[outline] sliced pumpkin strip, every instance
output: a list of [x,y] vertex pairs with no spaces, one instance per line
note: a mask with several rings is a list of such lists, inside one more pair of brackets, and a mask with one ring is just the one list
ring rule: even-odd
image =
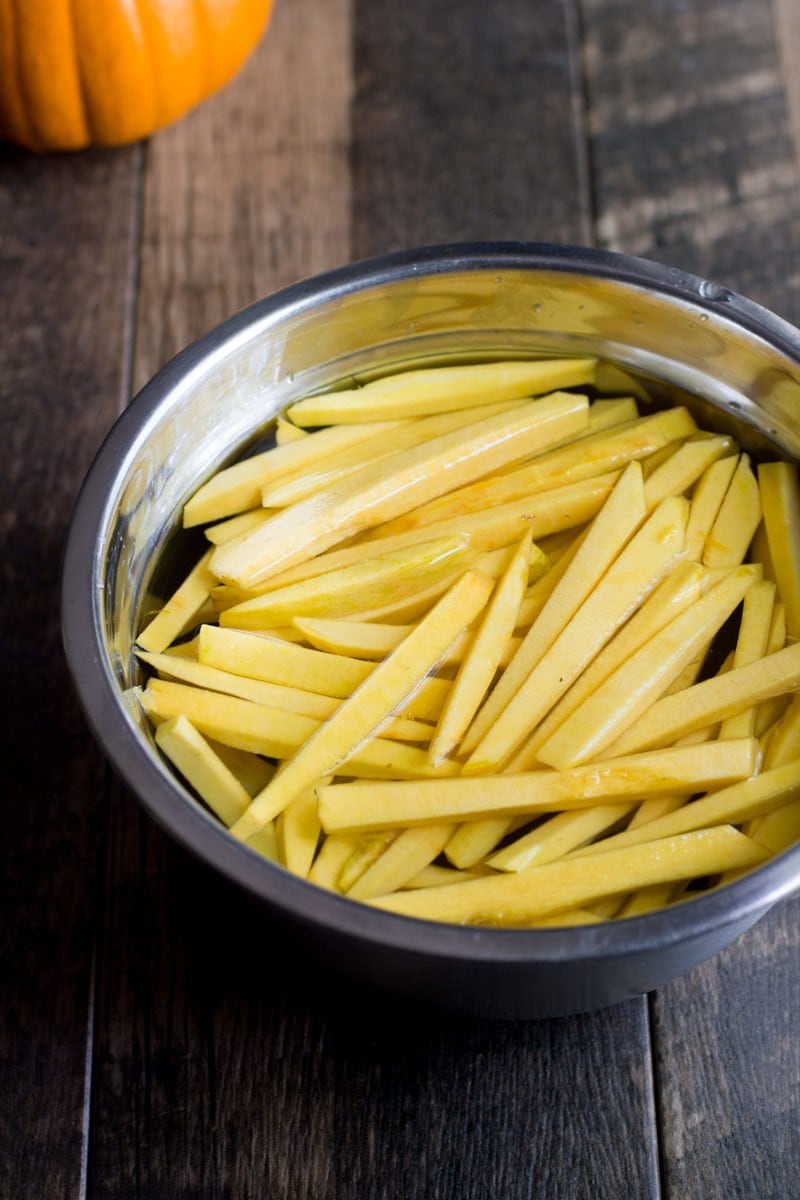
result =
[[368,785],[360,783],[337,783],[319,789],[320,819],[327,832],[360,832],[490,816],[511,816],[587,808],[596,803],[680,790],[689,794],[747,778],[758,768],[761,750],[755,738],[678,747],[591,764],[566,771],[541,771],[522,774],[374,782]]
[[401,892],[371,901],[374,906],[388,912],[425,919],[462,923],[516,924],[589,903],[620,891],[635,891],[640,887],[698,877],[732,867],[751,867],[765,860],[766,852],[754,842],[728,825],[598,854],[589,869],[587,863],[564,860],[515,874],[500,875],[422,892]]
[[377,379],[358,388],[309,397],[291,406],[287,412],[291,420],[301,426],[333,425],[352,422],[415,417],[486,404],[487,396],[499,401],[525,397],[593,382],[596,362],[592,357],[530,361],[513,361],[411,370]]
[[468,571],[396,650],[374,669],[364,682],[308,740],[251,804],[247,811],[231,829],[234,835],[245,841],[281,811],[295,795],[347,761],[349,770],[354,759],[367,751],[374,742],[367,741],[389,715],[398,709],[440,659],[457,635],[473,620],[487,603],[493,584],[485,577]]

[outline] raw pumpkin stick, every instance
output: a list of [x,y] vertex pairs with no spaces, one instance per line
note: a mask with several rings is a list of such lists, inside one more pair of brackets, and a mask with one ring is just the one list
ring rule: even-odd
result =
[[502,817],[486,817],[480,819],[467,821],[459,826],[448,841],[444,849],[445,856],[456,868],[467,869],[479,863],[489,855],[512,828],[514,818]]
[[167,648],[170,644],[198,614],[209,597],[216,580],[209,568],[212,551],[208,550],[202,557],[161,609],[138,635],[137,644],[144,650],[158,653]]
[[[703,646],[714,636],[737,607],[755,581],[754,571],[747,567],[741,567],[706,593],[659,631],[618,667],[556,730],[537,752],[538,761],[559,768],[571,767],[598,757],[657,699]],[[752,728],[739,733],[741,737],[752,736]]]
[[643,749],[669,745],[678,739],[775,696],[792,693],[800,689],[800,643],[796,643],[768,657],[703,681],[689,688],[656,701],[607,751],[614,754],[633,753]]
[[247,811],[232,828],[233,835],[245,841],[282,810],[292,798],[346,761],[349,769],[351,759],[363,745],[362,753],[370,746],[367,740],[389,715],[396,710],[440,659],[454,639],[482,610],[492,590],[492,582],[483,576],[468,571],[437,604],[407,639],[383,663],[379,664],[365,681],[318,731],[303,744],[296,754],[253,801]]
[[[224,824],[229,827],[246,811],[252,797],[221,758],[184,715],[162,723],[156,730],[156,741],[159,748]],[[257,848],[260,853],[274,860],[278,857],[274,825],[270,823],[260,831]]]
[[626,468],[569,562],[566,569],[526,635],[520,648],[475,719],[463,742],[463,751],[471,753],[501,715],[542,657],[550,648],[584,602],[645,517],[644,490],[640,465],[633,463]]
[[169,654],[156,655],[138,652],[137,657],[157,672],[159,678],[193,685],[198,688],[241,698],[272,707],[325,720],[339,704],[336,698],[311,691],[253,678],[211,666],[193,659],[187,659]]
[[308,435],[309,431],[301,428],[294,424],[283,416],[278,416],[275,425],[275,435],[276,445],[280,446],[301,440]]
[[686,409],[676,408],[641,418],[627,425],[574,440],[556,450],[537,456],[523,466],[491,476],[445,495],[389,523],[385,533],[393,533],[433,523],[451,516],[482,510],[487,507],[625,467],[631,461],[637,461],[697,429]]
[[781,807],[800,794],[800,758],[783,765],[767,770],[685,804],[674,811],[638,827],[624,831],[593,845],[575,851],[571,857],[587,857],[613,849],[639,844],[658,838],[672,836],[725,823],[738,824]]
[[715,520],[708,534],[703,553],[703,561],[706,566],[712,567],[736,566],[742,562],[761,519],[761,506],[758,484],[752,470],[748,456],[743,454],[740,458]]
[[648,511],[667,496],[683,494],[688,491],[708,467],[724,455],[730,455],[734,447],[733,439],[726,436],[713,437],[700,437],[686,442],[646,479],[645,494]]
[[[763,658],[766,654],[770,636],[776,588],[774,583],[761,581],[754,584],[744,598],[738,636],[731,667],[740,667]],[[754,736],[758,706],[752,705],[721,722],[718,735],[719,739]]]
[[351,887],[342,889],[353,899],[365,900],[403,888],[439,855],[453,832],[453,824],[443,823],[414,829],[407,829],[400,833]]
[[657,585],[683,549],[687,504],[681,497],[664,500],[628,543],[560,634],[533,668],[523,683],[468,759],[464,769],[473,772],[499,765],[513,753],[603,647]]
[[[341,701],[334,697],[259,680],[217,669],[195,661],[178,659],[165,655],[147,655],[139,653],[138,657],[156,669],[160,680],[188,683],[203,691],[244,699],[266,707],[323,720],[331,716]],[[434,726],[426,721],[420,721],[401,716],[392,716],[383,726],[382,737],[427,745],[434,734]]]
[[531,831],[496,853],[487,860],[487,864],[497,870],[516,872],[553,861],[599,836],[632,812],[634,806],[629,803],[596,805],[589,809],[560,813],[548,819]]
[[768,852],[728,825],[600,854],[590,862],[562,861],[523,871],[418,892],[402,891],[370,901],[374,906],[388,912],[431,920],[464,923],[514,924],[582,905],[623,890],[630,891],[656,883],[678,881],[718,872],[727,866],[750,867],[764,861]]
[[309,871],[308,879],[317,885],[333,891],[337,890],[337,882],[346,862],[356,850],[358,845],[358,839],[345,837],[327,836],[324,841]]
[[780,599],[785,606],[787,630],[793,639],[800,639],[800,483],[797,466],[784,462],[762,463],[758,469],[758,479],[767,541]]
[[236,463],[215,473],[190,499],[184,507],[183,521],[186,528],[224,518],[261,505],[261,490],[267,481],[302,472],[311,464],[330,457],[343,449],[366,443],[387,431],[398,427],[398,421],[381,426],[371,425],[352,426],[347,429],[329,429],[318,431],[303,440],[279,447],[274,447]]
[[379,432],[365,444],[350,446],[306,469],[265,484],[261,494],[261,503],[266,507],[285,507],[320,491],[337,480],[362,468],[365,462],[384,461],[398,452],[475,422],[520,407],[525,400],[512,400],[499,403],[485,404],[477,408],[444,413],[415,420],[380,423],[375,426],[378,431],[386,427],[386,432]]
[[358,783],[336,783],[319,789],[320,815],[325,831],[354,833],[495,815],[534,814],[591,807],[593,803],[682,790],[687,795],[750,777],[760,764],[760,745],[754,738],[674,748],[595,763],[565,771],[541,771],[515,775],[495,775]]
[[393,843],[397,836],[394,831],[360,837],[352,853],[343,865],[336,882],[337,890],[345,893],[351,890],[358,882],[364,874],[383,854],[386,849]]
[[263,524],[275,514],[263,508],[255,508],[226,519],[206,528],[204,532],[207,540],[215,546],[224,544],[237,538]]
[[672,620],[686,610],[710,588],[713,575],[696,562],[679,562],[645,602],[582,673],[569,690],[537,728],[520,752],[524,757],[517,769],[529,769],[536,762],[535,753],[585,701],[624,663]]
[[[200,662],[246,676],[341,699],[347,698],[375,669],[375,663],[309,649],[269,636],[203,625],[199,637],[199,652]],[[401,715],[426,720],[436,720],[449,690],[449,681],[431,676],[423,681],[401,710]]]
[[[294,618],[293,624],[311,646],[322,651],[370,660],[380,660],[397,647],[413,628],[412,624],[396,625],[346,619],[304,618]],[[460,665],[471,642],[472,634],[466,630],[453,644],[442,661],[441,666]],[[511,637],[501,660],[504,666],[520,644],[520,637]]]
[[371,557],[393,552],[416,543],[446,536],[468,535],[472,549],[483,552],[506,546],[519,540],[529,526],[535,541],[582,525],[596,514],[605,502],[618,478],[617,474],[611,473],[600,477],[577,482],[533,497],[527,497],[458,519],[450,519],[424,528],[390,536],[356,540],[340,548],[335,548],[279,573],[263,584],[265,590],[295,582],[362,561],[367,554]]
[[469,554],[469,538],[463,535],[422,542],[387,555],[365,559],[360,563],[327,573],[313,580],[280,587],[225,611],[222,623],[242,629],[268,629],[290,623],[294,616],[315,615],[342,616],[390,600],[397,587],[421,588],[434,583],[466,564]]
[[738,463],[738,458],[733,456],[718,460],[708,467],[693,490],[686,539],[686,558],[693,561],[702,561],[707,538],[714,523]]
[[230,826],[239,818],[249,805],[251,798],[246,790],[210,747],[208,743],[185,716],[181,715],[164,722],[156,729],[156,742],[174,766],[195,789],[205,802],[226,826]]
[[416,417],[485,404],[488,398],[499,401],[526,397],[594,382],[595,358],[514,361],[414,370],[381,378],[354,389],[312,396],[293,405],[287,410],[291,421],[301,426],[333,425],[344,422]]
[[[284,423],[278,448],[240,473],[274,471],[247,507],[206,530],[217,555],[236,553],[254,536],[265,539],[289,510],[311,513],[311,500],[345,495],[355,482],[409,465],[448,475],[425,500],[426,478],[404,513],[379,508],[377,524],[326,530],[327,546],[253,583],[203,581],[198,608],[163,620],[160,650],[141,650],[142,660],[159,674],[141,696],[166,749],[175,738],[236,795],[237,807],[257,797],[266,808],[263,830],[247,840],[297,874],[364,900],[407,889],[434,893],[465,885],[464,873],[435,865],[442,854],[482,882],[595,860],[614,849],[618,828],[650,845],[665,819],[722,823],[746,812],[744,831],[773,853],[797,837],[800,805],[791,790],[775,795],[758,791],[759,743],[734,732],[765,732],[766,772],[793,754],[792,709],[776,724],[800,666],[784,656],[785,616],[780,599],[770,615],[771,586],[752,583],[739,629],[737,657],[728,676],[741,716],[720,715],[710,702],[694,685],[710,638],[695,628],[706,595],[759,569],[736,570],[759,514],[750,462],[731,454],[731,439],[698,431],[685,409],[638,417],[631,402],[568,396],[501,401],[484,394],[473,406],[387,425],[371,420],[306,434]],[[535,624],[547,645],[511,692],[528,689],[522,739],[498,773],[470,777],[478,762],[463,763],[473,729],[434,750],[435,768],[423,749],[450,696],[451,711],[460,705],[452,680],[475,646],[480,614],[458,628],[430,674],[390,711],[388,698],[374,702],[368,723],[378,725],[355,746],[341,717],[417,633],[468,569],[499,579],[523,537],[546,541],[516,573],[514,617],[504,610],[506,651],[501,682]],[[622,755],[624,779],[615,772],[621,738],[583,748],[580,765],[560,771],[541,770],[540,749],[561,767],[574,760],[546,749],[576,713],[585,717],[587,707],[626,708],[636,683],[611,705],[604,689],[636,669],[661,686],[677,665],[659,639],[682,612],[700,651],[665,691],[682,688],[696,722],[686,744]],[[523,926],[614,919],[672,902],[688,880],[617,878],[611,890],[549,913],[518,913],[512,922]],[[465,430],[505,425],[539,405],[550,411],[550,424],[540,443],[498,452],[484,441],[485,459],[474,477],[460,480],[430,449],[430,438],[458,439],[467,457]],[[658,500],[684,490],[690,502],[667,498],[669,556],[611,628],[603,626],[629,581],[621,567],[642,573],[641,555],[631,552]],[[772,543],[786,558],[792,474],[777,466],[773,501],[767,483],[756,488],[765,512],[749,554],[771,557],[767,513],[779,513]],[[317,757],[321,734],[339,721],[350,782],[331,778]],[[467,537],[470,550],[432,585],[425,582],[426,540],[461,546]],[[615,507],[632,528],[606,560],[596,526],[613,524]],[[233,628],[235,605],[246,614],[263,608],[272,627],[268,635]],[[569,676],[574,666],[580,672],[570,691],[554,702],[546,697],[548,676]],[[579,615],[584,630],[563,661],[549,656]],[[361,606],[354,622],[331,615],[347,587]],[[707,807],[742,784],[748,785],[738,807]],[[201,618],[207,623],[191,643],[173,644]],[[629,727],[637,730],[664,701],[655,700]],[[761,691],[739,673],[757,662]],[[632,432],[661,440],[662,445],[632,446]],[[724,867],[724,879],[745,868],[734,855]],[[419,564],[423,577],[405,579],[401,564]],[[194,789],[203,798],[210,779],[201,769]],[[276,498],[291,507],[278,514],[262,507]],[[544,698],[550,711],[529,731]],[[372,431],[351,444],[347,441],[362,424]],[[677,550],[679,526],[686,542],[683,562]],[[240,472],[217,483],[220,497]],[[517,497],[487,509],[487,498]],[[621,475],[627,455],[640,464]],[[412,492],[417,485],[412,471],[403,476]],[[699,803],[688,796],[713,789]],[[484,921],[506,919],[487,911]]]
[[275,772],[275,764],[255,754],[228,746],[210,739],[205,739],[214,752],[242,785],[251,797],[258,793],[264,787]]
[[459,485],[531,453],[535,448],[551,443],[584,426],[589,418],[587,398],[565,393],[535,401],[514,410],[475,423],[394,455],[390,469],[384,461],[372,464],[318,494],[280,511],[270,522],[241,538],[217,548],[211,558],[212,571],[223,581],[248,587],[339,542]]
[[321,830],[318,814],[318,806],[315,790],[310,788],[296,797],[279,816],[276,822],[276,833],[281,862],[289,871],[303,878],[307,877],[316,852]]
[[[152,678],[140,697],[140,703],[155,725],[183,713],[204,736],[237,748],[273,758],[284,759],[291,757],[323,724],[321,720],[233,697]],[[393,778],[397,772],[409,777],[455,773],[455,765],[449,762],[432,768],[423,749],[377,736],[354,751],[348,762],[348,771],[354,776]]]
[[523,538],[510,560],[503,576],[499,581],[447,698],[429,749],[430,762],[434,765],[444,760],[458,743],[492,682],[517,621],[520,604],[529,574],[531,536],[529,531]]

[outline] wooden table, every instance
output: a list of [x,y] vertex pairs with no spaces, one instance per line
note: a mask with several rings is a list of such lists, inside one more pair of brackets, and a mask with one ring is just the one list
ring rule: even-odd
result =
[[2,383],[2,632],[6,740],[2,948],[8,976],[4,1009],[0,1190],[9,1200],[205,1198],[462,1200],[663,1198],[792,1200],[800,1193],[800,901],[785,903],[717,959],[655,994],[594,1015],[536,1023],[463,1024],[353,992],[304,961],[279,930],[251,923],[237,897],[170,843],[111,778],[76,708],[60,652],[57,599],[60,551],[75,491],[101,439],[133,392],[173,353],[227,315],[287,282],[351,259],[417,244],[485,238],[582,242],[641,254],[712,277],[800,321],[800,10],[793,0],[281,0],[268,36],[234,84],[173,128],[131,148],[41,159],[7,148],[0,173],[0,379]]

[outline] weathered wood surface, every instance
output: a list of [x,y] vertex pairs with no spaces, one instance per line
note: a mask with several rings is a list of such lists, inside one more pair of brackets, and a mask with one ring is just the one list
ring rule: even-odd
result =
[[800,111],[795,57],[800,18],[793,0],[522,0],[408,0],[282,0],[266,40],[234,85],[143,148],[37,160],[10,150],[0,161],[0,405],[11,418],[2,448],[3,616],[9,769],[3,851],[7,901],[0,939],[8,979],[0,1079],[0,1195],[106,1199],[202,1198],[480,1200],[498,1197],[787,1198],[795,1196],[800,1154],[798,901],[780,907],[722,956],[650,997],[608,1012],[560,1021],[487,1025],[454,1021],[365,996],[303,960],[283,931],[256,920],[239,898],[173,846],[108,777],[76,710],[61,661],[55,612],[60,546],[76,486],[120,404],[172,354],[225,316],[291,280],[358,257],[414,244],[486,238],[593,242],[671,262],[744,291],[793,320],[800,318]]
[[[527,1197],[536,1178],[551,1178],[557,1191],[568,1163],[572,1195],[615,1194],[631,1180],[640,1196],[652,1195],[656,1166],[646,1009],[642,1000],[609,1013],[541,1026],[471,1026],[366,1001],[345,987],[336,992],[275,933],[266,933],[208,874],[193,868],[121,797],[113,816],[107,921],[99,980],[92,1165],[97,1196],[247,1195],[359,1197]],[[389,4],[356,7],[353,32],[355,93],[352,107],[341,65],[324,52],[332,37],[315,2],[286,7],[254,63],[218,103],[201,110],[150,147],[145,178],[136,377],[142,380],[184,343],[231,310],[292,277],[359,256],[424,241],[499,236],[514,217],[518,235],[580,241],[586,219],[571,103],[573,66],[563,7],[548,3],[534,32],[523,3],[513,0],[464,24],[461,4],[443,6],[427,49],[416,37],[425,6],[408,4],[400,22]],[[317,85],[329,105],[322,129],[310,123],[290,46],[302,37],[306,57],[318,64]],[[550,189],[532,189],[536,167],[526,131],[534,121],[561,192],[575,198],[567,208]],[[230,198],[251,195],[269,175],[272,199],[251,223],[231,229]],[[510,123],[517,129],[508,160],[485,158],[482,119],[493,111],[495,142]],[[442,47],[456,40],[458,70],[440,71]],[[223,130],[226,134],[225,170],[212,174],[210,164]],[[423,111],[434,95],[441,106],[438,127],[426,128]],[[444,143],[455,137],[466,150],[462,161],[443,158]],[[349,145],[353,163],[352,205],[336,208],[349,175]],[[259,114],[278,107],[281,123],[265,130]],[[532,63],[542,77],[525,92],[522,71]],[[579,1115],[573,1112],[578,1079],[587,1096]],[[232,935],[239,954],[216,959]],[[267,237],[270,226],[284,221],[286,237]],[[468,104],[470,88],[481,73],[487,81]],[[550,1156],[556,1140],[566,1149],[562,1159]],[[409,162],[413,143],[425,162]],[[586,1155],[584,1143],[607,1148]]]
[[87,1054],[91,1047],[91,992],[97,906],[97,866],[106,820],[103,762],[76,708],[61,651],[58,616],[60,555],[68,517],[81,480],[101,438],[118,415],[130,328],[128,279],[141,150],[42,160],[11,151],[5,154],[0,182],[0,393],[3,435],[0,446],[1,580],[4,811],[0,853],[3,891],[0,949],[5,983],[0,1039],[0,1195],[78,1196],[84,1148]]
[[[701,4],[626,3],[622,0],[585,0],[583,31],[594,187],[599,240],[604,245],[680,265],[759,300],[790,320],[800,320],[800,162],[796,103],[797,69],[777,34],[796,37],[800,28],[800,7],[777,3],[774,13],[767,0],[714,0]],[[797,931],[800,899],[781,906],[727,952],[651,997],[659,1106],[663,1192],[667,1198],[787,1198],[796,1192],[800,1169],[800,980]]]

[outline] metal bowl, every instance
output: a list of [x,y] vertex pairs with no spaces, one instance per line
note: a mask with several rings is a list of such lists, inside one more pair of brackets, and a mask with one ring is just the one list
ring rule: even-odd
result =
[[800,844],[738,881],[667,910],[618,922],[564,929],[506,930],[448,926],[390,915],[319,889],[272,865],[232,838],[167,768],[141,715],[126,693],[138,676],[131,648],[164,547],[178,529],[181,506],[203,479],[250,447],[277,413],[307,392],[402,365],[557,351],[601,356],[643,376],[658,397],[686,394],[704,425],[732,428],[749,449],[800,457],[800,332],[765,310],[710,282],[634,258],[570,247],[503,243],[434,247],[362,262],[291,287],[246,309],[177,356],[143,389],[111,431],[87,476],[74,513],[63,572],[63,627],[67,656],[81,702],[106,756],[153,817],[176,839],[261,903],[283,914],[321,957],[370,983],[476,1015],[542,1017],[599,1008],[655,988],[719,951],[800,884]]

